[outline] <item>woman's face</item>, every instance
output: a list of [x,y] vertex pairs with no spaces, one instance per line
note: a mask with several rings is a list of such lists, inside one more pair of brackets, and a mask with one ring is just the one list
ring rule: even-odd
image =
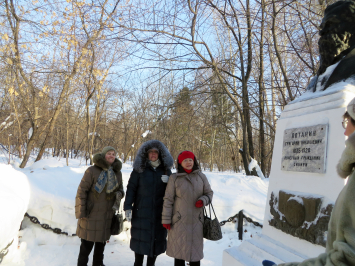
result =
[[105,156],[105,160],[111,165],[115,160],[115,151],[111,150],[113,151],[108,151]]
[[184,169],[191,170],[193,168],[194,164],[194,160],[190,158],[188,158],[184,159],[181,163],[181,165]]
[[157,160],[159,155],[159,153],[155,150],[153,150],[149,152],[148,155],[148,159],[153,162]]
[[351,123],[351,120],[350,122],[348,118],[348,120],[347,125],[345,129],[344,135],[346,136],[350,136],[355,130],[355,126]]

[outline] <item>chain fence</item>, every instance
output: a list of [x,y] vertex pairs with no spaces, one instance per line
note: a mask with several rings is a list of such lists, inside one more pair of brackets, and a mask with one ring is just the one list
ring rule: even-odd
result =
[[253,224],[256,226],[263,228],[263,225],[258,222],[253,221],[251,218],[243,214],[243,209],[236,214],[235,215],[230,217],[226,220],[220,222],[220,226],[222,226],[226,224],[227,222],[231,222],[235,219],[237,218],[238,222],[238,228],[237,230],[239,234],[238,236],[240,241],[241,240],[243,239],[243,219],[244,219],[248,222]]
[[[226,223],[231,222],[235,219],[239,220],[238,221],[238,224],[239,240],[242,240],[243,230],[243,222],[244,218],[247,222],[254,224],[254,225],[262,228],[264,226],[258,222],[254,221],[249,217],[248,217],[243,213],[243,209],[236,214],[235,215],[230,217],[226,220],[224,220],[220,222],[220,226],[224,226]],[[76,234],[69,235],[68,233],[59,228],[51,228],[48,224],[42,223],[40,223],[37,217],[29,215],[26,211],[25,216],[26,217],[28,217],[31,222],[35,224],[39,224],[43,229],[50,230],[57,234],[60,234],[68,236],[76,236]],[[123,220],[126,221],[126,219]]]
[[26,211],[25,216],[26,217],[28,217],[32,223],[37,224],[38,224],[44,229],[53,231],[54,233],[69,236],[76,236],[76,234],[69,235],[68,233],[63,231],[62,229],[58,228],[52,228],[47,224],[44,223],[40,223],[37,217],[29,215]]
[[254,224],[254,225],[262,228],[264,226],[258,222],[253,221],[250,217],[248,217],[245,215],[244,215],[242,210],[235,215],[230,217],[226,220],[220,222],[220,226],[222,226],[226,224],[228,222],[232,222],[235,218],[239,218],[240,215],[242,215],[244,219],[246,219],[247,222]]

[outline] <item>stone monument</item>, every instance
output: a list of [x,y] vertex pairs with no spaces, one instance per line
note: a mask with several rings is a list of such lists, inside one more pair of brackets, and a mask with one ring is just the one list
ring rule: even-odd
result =
[[223,256],[223,266],[245,265],[250,266],[260,266],[262,260],[268,259],[278,263],[300,261],[317,256],[325,250],[325,246],[327,227],[333,206],[338,195],[346,182],[336,174],[336,165],[345,146],[344,130],[341,125],[342,117],[346,109],[347,104],[355,97],[355,26],[355,1],[339,1],[327,7],[320,28],[319,51],[321,56],[320,65],[317,76],[313,78],[307,88],[307,92],[286,106],[279,119],[277,125],[268,193],[268,200],[265,212],[262,235],[244,242],[238,247],[233,247],[225,250]]

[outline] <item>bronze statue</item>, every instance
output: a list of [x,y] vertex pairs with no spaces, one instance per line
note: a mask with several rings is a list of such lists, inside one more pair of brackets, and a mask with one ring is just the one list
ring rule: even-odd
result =
[[[320,37],[319,41],[320,65],[316,77],[312,80],[306,90],[316,91],[317,83],[321,82],[322,90],[326,90],[330,86],[335,83],[346,79],[355,74],[355,1],[348,0],[346,1],[339,1],[328,6],[325,11],[323,19],[320,26]],[[327,67],[339,62],[339,63],[330,75],[319,80],[319,76],[323,74],[327,68]]]

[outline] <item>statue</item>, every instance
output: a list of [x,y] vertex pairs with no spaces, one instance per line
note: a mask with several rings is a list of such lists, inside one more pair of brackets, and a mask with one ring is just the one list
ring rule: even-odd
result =
[[[316,76],[311,81],[306,90],[314,91],[325,90],[333,84],[347,79],[353,75],[355,75],[355,29],[354,25],[355,21],[355,1],[348,0],[346,1],[339,1],[328,6],[325,11],[323,19],[320,26],[319,52],[320,56],[320,65]],[[336,64],[337,62],[338,64],[330,75],[324,75],[324,73],[329,66]]]
[[[320,65],[317,74],[311,81],[306,89],[313,92],[325,90],[335,83],[347,80],[346,83],[355,84],[355,0],[336,1],[325,9],[324,16],[320,26],[319,50],[320,58]],[[272,191],[269,203],[272,217],[269,221],[270,225],[288,234],[305,240],[314,244],[326,246],[326,240],[324,232],[327,231],[328,225],[333,207],[332,203],[322,206],[324,196],[312,195],[311,196],[285,190],[279,190],[278,193]],[[303,225],[308,223],[308,227]]]

